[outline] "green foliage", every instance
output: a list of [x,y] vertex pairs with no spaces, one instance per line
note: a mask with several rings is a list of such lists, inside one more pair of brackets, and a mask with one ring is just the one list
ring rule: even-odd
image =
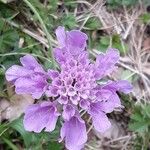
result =
[[145,105],[139,104],[141,105],[137,105],[134,107],[134,111],[132,115],[131,116],[131,120],[129,124],[129,129],[133,131],[138,133],[138,135],[136,139],[135,144],[137,146],[139,146],[137,142],[140,138],[141,139],[140,144],[141,142],[141,149],[142,149],[146,150],[148,147],[150,140],[150,134],[149,136],[150,130],[150,104],[145,104],[147,105],[143,104]]
[[61,19],[61,21],[62,25],[66,27],[68,29],[72,29],[76,27],[76,25],[77,25],[75,16],[71,14],[67,14],[69,15],[64,15]]
[[138,1],[136,0],[106,0],[109,7],[113,9],[117,9],[119,5],[120,6],[124,5],[127,6],[132,6],[138,3]]
[[139,19],[141,19],[142,22],[146,24],[150,23],[150,14],[149,13],[145,13],[141,15]]
[[[23,125],[23,121],[22,117],[12,122],[9,126],[13,129],[17,131],[21,136],[21,137],[24,141],[25,146],[27,149],[31,149],[36,148],[37,150],[48,149],[54,150],[55,149],[60,150],[62,147],[62,145],[57,142],[57,140],[59,136],[59,132],[58,128],[59,128],[57,125],[56,129],[52,132],[50,133],[46,132],[36,133],[28,132],[24,129]],[[53,149],[51,148],[52,146],[53,148]]]
[[[139,2],[138,0],[106,0],[107,3],[109,8],[112,9],[117,9],[124,5],[124,6],[128,7],[135,6],[135,5],[140,3]],[[150,5],[150,1],[148,0],[142,0],[141,2],[146,6]]]
[[137,105],[134,109],[134,111],[132,115],[131,116],[131,121],[129,125],[129,128],[134,131],[137,132],[141,133],[142,132],[148,132],[150,128],[150,105]]
[[122,45],[122,43],[120,39],[121,39],[119,35],[115,34],[117,35],[112,35],[112,37],[110,36],[103,36],[101,37],[98,45],[99,45],[98,49],[102,51],[105,51],[109,46],[110,48],[110,43],[111,45],[111,47],[115,48],[119,50],[121,54],[123,54],[127,52],[128,48],[126,44]]
[[89,28],[91,30],[96,30],[101,27],[102,27],[102,25],[99,19],[94,17],[90,17],[92,18],[89,18],[85,25],[85,27]]

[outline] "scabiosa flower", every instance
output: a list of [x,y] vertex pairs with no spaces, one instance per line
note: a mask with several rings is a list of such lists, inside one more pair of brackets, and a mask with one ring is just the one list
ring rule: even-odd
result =
[[118,91],[128,93],[132,90],[131,84],[124,80],[118,81],[109,81],[105,84],[101,83],[102,79],[107,75],[112,72],[115,66],[119,59],[119,52],[115,49],[108,49],[106,54],[102,54],[97,56],[95,64],[90,61],[88,52],[86,51],[86,47],[87,35],[77,30],[73,30],[69,32],[65,31],[64,27],[58,27],[56,31],[56,35],[58,40],[59,47],[54,49],[54,55],[56,60],[59,65],[60,70],[48,70],[46,73],[42,68],[32,56],[28,55],[21,58],[21,62],[23,66],[13,66],[7,70],[6,75],[7,80],[14,83],[16,88],[16,92],[21,93],[30,93],[35,98],[39,98],[45,93],[47,97],[51,98],[51,101],[43,102],[39,104],[33,104],[26,110],[24,118],[24,126],[27,131],[33,131],[39,133],[44,129],[45,131],[50,132],[54,130],[58,117],[62,117],[64,121],[63,122],[62,127],[60,131],[60,141],[65,141],[66,148],[70,150],[79,150],[83,148],[87,140],[86,125],[79,112],[83,110],[87,112],[91,116],[94,127],[97,131],[102,133],[112,126],[106,114],[112,112],[115,108],[122,107],[120,100],[116,92]]

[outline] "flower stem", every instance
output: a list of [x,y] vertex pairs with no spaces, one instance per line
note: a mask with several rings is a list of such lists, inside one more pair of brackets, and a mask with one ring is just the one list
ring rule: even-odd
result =
[[27,0],[23,0],[26,4],[34,13],[38,19],[40,23],[42,28],[46,35],[48,41],[50,53],[50,56],[52,60],[52,64],[54,67],[55,69],[55,62],[52,50],[52,46],[51,41],[52,38],[47,29],[41,17],[35,7]]

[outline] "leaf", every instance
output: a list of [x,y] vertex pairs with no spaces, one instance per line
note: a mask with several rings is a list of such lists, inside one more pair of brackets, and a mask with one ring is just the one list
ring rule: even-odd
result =
[[8,125],[10,124],[6,123],[1,124],[0,122],[0,138],[3,134],[9,127]]
[[49,133],[47,132],[43,132],[36,134],[38,133],[28,132],[26,131],[23,126],[23,118],[21,117],[18,119],[13,121],[10,125],[10,127],[14,129],[19,132],[23,139],[25,144],[26,148],[31,148],[31,149],[36,147],[40,147],[44,146],[41,144],[44,143],[42,144],[47,143],[51,141],[51,142],[53,141],[57,141],[58,137],[59,137],[59,133],[58,126],[56,128],[53,132]]
[[134,108],[134,112],[131,116],[131,120],[129,124],[129,129],[131,129],[133,131],[141,133],[145,133],[149,131],[148,130],[150,126],[150,115],[149,117],[150,110],[150,106],[149,104],[145,105],[141,104],[140,105],[136,105]]
[[34,134],[26,131],[25,130],[23,126],[23,120],[24,119],[20,118],[16,120],[11,123],[10,126],[11,127],[20,133],[23,138],[23,139],[25,143],[25,144],[27,147],[31,145],[30,144],[34,141],[35,136],[34,138]]
[[12,149],[10,150],[18,150],[20,149],[15,146],[17,145],[15,145],[9,140],[3,137],[4,138],[2,138],[5,143]]
[[116,34],[112,36],[112,47],[118,49],[119,50],[121,54],[123,54],[127,52],[128,48],[126,44],[125,43],[123,48],[120,38],[121,40],[121,37],[117,34]]
[[149,122],[148,121],[144,121],[142,122],[138,122],[130,123],[129,125],[129,129],[136,132],[146,132],[148,129]]
[[90,28],[92,30],[94,30],[95,28],[95,30],[101,27],[102,27],[102,25],[98,18],[92,17],[90,18],[89,18],[85,25],[85,27]]
[[0,37],[0,41],[1,53],[5,53],[9,48],[9,51],[13,49],[17,49],[18,48],[19,36],[17,32],[18,31],[16,31],[12,29],[6,29],[6,31],[0,31],[2,32]]
[[15,0],[0,0],[1,2],[5,3],[9,3]]
[[51,67],[53,67],[51,62],[49,61],[45,61],[44,64],[46,70],[51,69],[53,68]]
[[143,116],[141,114],[135,113],[137,114],[133,114],[131,117],[131,119],[135,120],[136,121],[140,121],[138,122],[143,121]]
[[49,142],[47,146],[46,145],[44,149],[55,150],[62,150],[63,148],[62,144],[61,144],[57,142],[53,141],[54,142]]
[[63,26],[64,26],[69,29],[73,29],[76,25],[77,23],[74,15],[70,14],[66,15],[68,16],[64,15],[62,18],[62,22]]
[[144,14],[140,16],[140,20],[141,19],[143,23],[147,24],[150,23],[150,14],[148,13],[144,13]]

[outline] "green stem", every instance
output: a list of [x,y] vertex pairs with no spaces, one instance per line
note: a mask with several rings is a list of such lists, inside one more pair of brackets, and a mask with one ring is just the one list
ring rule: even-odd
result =
[[54,67],[55,69],[55,63],[53,54],[52,50],[52,46],[51,41],[52,38],[47,29],[41,17],[38,12],[32,4],[27,0],[23,0],[27,5],[34,13],[38,19],[41,24],[41,26],[46,35],[48,41],[50,53],[50,56],[52,60],[52,64]]
[[[19,53],[13,52],[15,53],[10,53],[0,54],[0,57],[10,56],[15,55],[26,55],[30,53]],[[39,58],[46,60],[52,63],[49,59],[40,55],[34,54],[30,54],[32,55]]]

